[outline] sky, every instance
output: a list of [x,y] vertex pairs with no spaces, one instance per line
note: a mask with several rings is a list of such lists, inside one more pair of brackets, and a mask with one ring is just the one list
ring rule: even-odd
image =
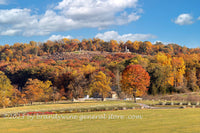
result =
[[136,41],[150,41],[153,43],[159,41],[165,44],[174,43],[191,48],[200,47],[200,0],[31,0],[0,0],[0,45],[8,44],[12,45],[17,42],[22,43],[28,43],[31,41],[44,42],[48,40],[58,40],[64,38],[76,38],[80,40],[92,38],[99,38],[108,41],[113,39],[118,41],[122,41],[126,42],[127,40]]

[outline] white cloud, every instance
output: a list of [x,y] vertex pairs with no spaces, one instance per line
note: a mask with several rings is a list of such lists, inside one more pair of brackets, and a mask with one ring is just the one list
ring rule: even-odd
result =
[[133,21],[137,21],[140,17],[141,16],[137,15],[137,13],[126,14],[128,13],[126,12],[124,12],[116,19],[117,21],[116,20],[117,24],[121,25],[129,23]]
[[56,40],[60,40],[64,38],[72,39],[73,37],[69,35],[67,36],[57,35],[54,35],[50,36],[47,40],[55,41]]
[[174,43],[170,42],[165,42],[157,40],[153,42],[152,43],[152,44],[161,43],[165,45],[172,44]]
[[190,14],[182,14],[178,16],[174,22],[179,25],[189,25],[194,23],[193,18]]
[[[138,20],[141,16],[137,14],[142,10],[138,8],[138,13],[137,11],[129,13],[122,13],[124,12],[126,8],[136,9],[138,0],[90,0],[84,1],[86,0],[64,0],[58,4],[59,5],[55,7],[55,9],[60,10],[65,17],[72,20],[76,23],[80,24],[81,27],[96,27],[100,28],[115,24],[115,25],[119,25],[129,23]],[[117,15],[120,14],[122,15]]]
[[0,0],[0,5],[6,5],[7,3],[7,1],[5,0]]
[[38,29],[38,16],[36,15],[31,15],[31,11],[32,10],[24,8],[26,9],[16,9],[4,10],[0,10],[0,30],[2,31],[1,35],[13,35],[20,34],[20,33],[24,35],[25,36],[29,36],[34,29]]
[[27,22],[28,20],[31,21],[33,20],[31,19],[35,19],[35,16],[31,16],[30,14],[31,10],[29,9],[28,9],[24,8],[26,9],[16,9],[4,10],[0,10],[0,24],[14,24],[18,25],[15,27],[20,27],[21,24],[22,26],[22,24]]
[[12,36],[17,34],[20,33],[20,30],[17,30],[12,29],[8,30],[1,32],[1,36],[2,35]]
[[129,34],[119,35],[118,32],[114,31],[110,31],[106,32],[102,34],[103,33],[99,33],[94,37],[102,39],[106,41],[115,40],[119,41],[123,41],[125,42],[129,40],[132,41],[137,41],[135,40],[140,41],[144,41],[150,39],[156,38],[156,36],[151,34]]
[[[139,0],[86,0],[88,1],[82,0],[64,0],[61,2],[59,2],[58,6],[54,7],[57,9],[66,9],[70,11],[70,10],[74,10],[81,7],[82,9],[86,9],[84,11],[90,10],[94,10],[95,8],[96,7],[101,8],[106,7],[102,10],[110,10],[105,8],[107,7],[111,7],[113,9],[117,7],[120,8],[115,10],[117,10],[128,7],[130,8],[134,7],[134,9],[137,5],[137,1]],[[76,11],[78,12],[81,10]]]
[[200,16],[196,19],[200,20]]
[[[102,29],[107,27],[111,25],[121,25],[136,21],[141,17],[142,9],[138,8],[137,5],[138,0],[86,0],[88,1],[82,0],[62,0],[57,6],[50,10],[48,10],[43,14],[33,14],[33,11],[29,9],[6,9],[8,10],[0,9],[0,31],[3,33],[0,35],[7,35],[8,29],[11,35],[17,34],[25,36],[47,35],[53,32],[57,32],[66,31],[74,29],[87,28],[97,28]],[[128,7],[133,12],[125,12]],[[17,32],[12,32],[14,31],[19,31]]]

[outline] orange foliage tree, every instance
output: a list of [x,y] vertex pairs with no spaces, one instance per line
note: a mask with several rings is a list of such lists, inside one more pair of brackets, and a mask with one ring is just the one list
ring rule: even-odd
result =
[[23,91],[25,92],[23,92],[26,96],[26,97],[31,104],[33,103],[31,102],[37,101],[44,100],[46,101],[52,93],[53,92],[51,87],[49,87],[53,84],[49,81],[44,82],[37,79],[28,79],[28,81],[26,82],[24,90]]
[[122,78],[121,82],[122,86],[122,90],[127,94],[129,95],[133,95],[135,101],[136,103],[136,96],[141,96],[145,94],[147,92],[148,88],[147,88],[150,84],[150,77],[149,75],[141,65],[130,65],[126,67],[122,74]]

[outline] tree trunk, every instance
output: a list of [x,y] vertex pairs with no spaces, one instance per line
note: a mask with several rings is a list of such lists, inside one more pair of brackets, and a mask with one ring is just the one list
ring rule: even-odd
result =
[[102,101],[104,101],[104,97],[102,97]]
[[56,91],[55,93],[55,87],[53,87],[53,103],[56,103],[55,99],[55,95]]
[[54,95],[53,101],[54,105],[56,102],[55,101],[55,97]]
[[72,101],[73,102],[76,100],[73,96]]
[[119,68],[117,68],[116,77],[117,89],[118,92],[121,92],[120,81],[120,75]]
[[136,96],[137,95],[133,94],[134,99],[134,103],[136,103]]

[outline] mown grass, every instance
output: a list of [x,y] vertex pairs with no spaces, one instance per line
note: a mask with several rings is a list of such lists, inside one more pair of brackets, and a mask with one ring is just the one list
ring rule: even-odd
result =
[[[0,132],[5,133],[13,133],[11,132],[19,133],[17,132],[24,133],[40,133],[38,132],[47,133],[79,133],[109,133],[113,132],[118,133],[166,133],[175,133],[179,132],[182,133],[187,132],[196,133],[200,132],[200,109],[193,109],[168,109],[150,110],[152,109],[147,110],[143,109],[144,110],[132,110],[114,111],[92,112],[82,113],[60,114],[58,115],[68,118],[71,116],[77,116],[77,119],[47,119],[43,118],[37,119],[36,116],[32,120],[25,117],[22,119],[12,119],[6,118],[8,119],[2,118],[0,120]],[[104,115],[108,117],[105,119],[87,119],[83,120],[79,119],[83,116],[99,116]],[[122,119],[115,117],[115,119],[109,119],[110,115],[120,116],[124,116]],[[137,119],[132,116],[142,116]]]
[[161,101],[148,100],[143,100],[141,101],[136,101],[139,103],[147,104],[148,105],[152,105],[157,104]]
[[138,101],[138,103],[143,103],[149,105],[155,105],[161,103],[172,103],[170,102],[177,103],[181,103],[179,102],[183,103],[187,103],[187,101],[176,101],[162,100],[158,100],[160,101],[156,100],[155,101],[153,100],[141,100],[143,101]]
[[3,114],[16,113],[20,113],[38,111],[47,111],[64,110],[68,109],[85,108],[98,107],[115,106],[133,106],[131,107],[138,106],[132,101],[103,101],[105,102],[97,101],[89,101],[87,102],[66,102],[54,104],[46,104],[38,105],[26,106],[16,107],[10,108],[0,109],[0,115]]

